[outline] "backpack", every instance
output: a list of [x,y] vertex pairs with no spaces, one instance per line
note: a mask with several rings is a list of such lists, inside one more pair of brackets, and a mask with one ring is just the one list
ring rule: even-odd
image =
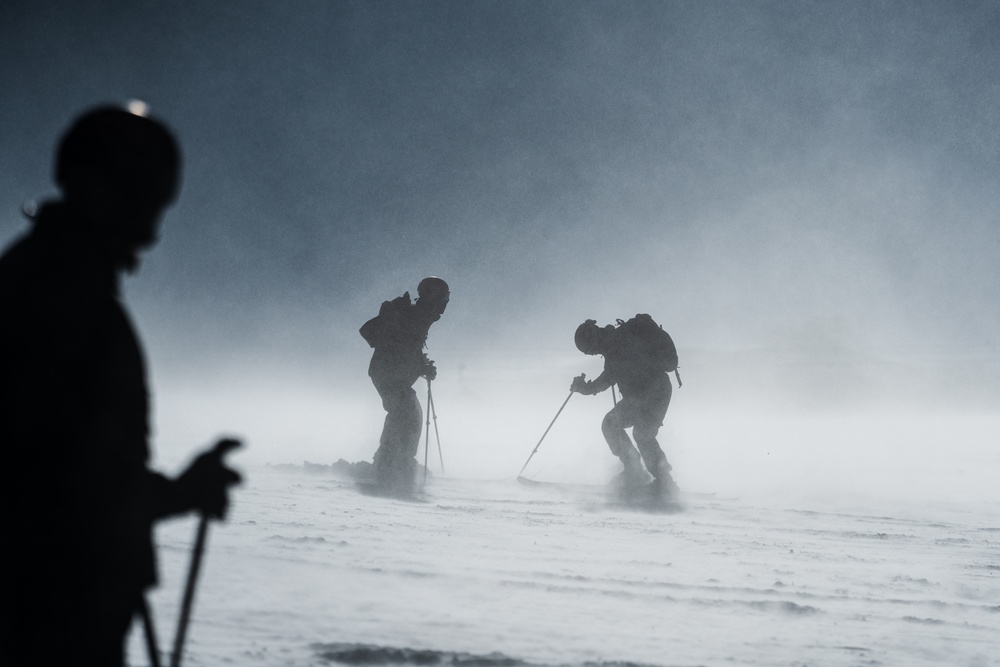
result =
[[617,331],[623,340],[623,343],[634,347],[636,354],[642,355],[649,366],[666,373],[675,372],[678,365],[678,358],[676,348],[669,334],[647,314],[638,314],[627,321],[617,320]]
[[391,300],[383,302],[378,315],[368,321],[360,328],[359,333],[372,348],[383,346],[397,341],[407,314],[412,304],[409,293],[407,292],[402,295]]

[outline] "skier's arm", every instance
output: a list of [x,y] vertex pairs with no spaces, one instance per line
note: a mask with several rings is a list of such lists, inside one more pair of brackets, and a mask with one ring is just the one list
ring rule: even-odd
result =
[[599,393],[604,391],[611,387],[616,381],[611,374],[606,370],[594,380],[588,383],[590,386],[590,393],[593,394]]
[[599,377],[592,381],[585,380],[585,374],[582,374],[574,379],[571,385],[571,391],[587,395],[591,395],[599,393],[609,388],[615,383],[610,374],[605,370]]

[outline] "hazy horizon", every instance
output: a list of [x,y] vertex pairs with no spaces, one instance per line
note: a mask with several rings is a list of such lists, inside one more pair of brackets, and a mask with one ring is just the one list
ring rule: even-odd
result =
[[[17,212],[23,202],[52,197],[51,155],[59,135],[78,112],[97,103],[142,98],[174,129],[183,146],[186,173],[179,201],[167,214],[162,241],[124,286],[151,364],[158,459],[172,465],[221,431],[246,436],[248,464],[371,457],[381,424],[381,405],[365,373],[370,351],[356,331],[383,301],[410,290],[426,275],[441,275],[453,288],[448,312],[430,331],[429,352],[441,372],[435,387],[443,442],[463,474],[513,476],[564,399],[574,374],[597,375],[601,362],[575,352],[571,332],[587,317],[606,323],[647,311],[673,335],[685,386],[675,392],[661,443],[678,470],[707,485],[741,459],[712,456],[773,431],[788,439],[797,418],[821,431],[801,449],[821,461],[838,429],[869,423],[855,445],[895,452],[907,438],[921,454],[943,447],[940,434],[917,426],[940,412],[985,452],[1000,403],[1000,283],[995,276],[1000,239],[1000,131],[1000,7],[990,3],[579,2],[298,2],[258,1],[227,5],[9,2],[0,9],[0,71],[8,91],[0,118],[0,240],[5,246],[27,227]],[[611,465],[597,426],[611,398],[574,397],[545,448],[583,439],[580,460]],[[791,480],[809,464],[798,453],[777,467]]]

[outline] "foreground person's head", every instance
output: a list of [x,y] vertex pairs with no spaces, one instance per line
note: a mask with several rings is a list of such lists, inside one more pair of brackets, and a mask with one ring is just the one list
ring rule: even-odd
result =
[[144,103],[133,102],[128,107],[102,106],[89,110],[77,118],[62,138],[57,152],[54,177],[62,192],[64,201],[92,237],[107,250],[122,268],[130,269],[136,267],[139,253],[156,242],[161,214],[176,198],[180,183],[181,157],[178,143],[164,124],[150,117]]

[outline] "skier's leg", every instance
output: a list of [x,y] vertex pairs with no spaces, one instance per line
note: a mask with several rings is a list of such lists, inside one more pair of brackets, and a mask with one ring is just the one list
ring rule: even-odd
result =
[[373,461],[376,481],[383,486],[394,486],[397,478],[398,460],[407,440],[409,416],[409,409],[407,391],[412,392],[411,388],[381,378],[377,381],[373,377],[373,382],[379,392],[386,414],[379,442],[379,447],[374,456]]
[[411,386],[405,393],[405,397],[401,402],[400,428],[402,437],[401,441],[400,456],[412,459],[416,456],[422,429],[423,410],[415,391]]
[[631,440],[625,430],[631,423],[629,402],[624,397],[611,411],[607,413],[602,422],[602,431],[611,452],[621,460],[623,465],[622,481],[629,483],[643,481],[645,477],[639,453],[633,445]]
[[418,449],[422,427],[422,408],[416,393],[412,388],[408,387],[400,401],[399,420],[399,434],[398,445],[394,451],[395,485],[400,491],[411,492],[414,484],[417,466],[415,457]]
[[676,491],[676,486],[670,474],[672,469],[657,439],[657,435],[669,406],[672,390],[669,380],[665,375],[666,382],[640,398],[633,430],[633,436],[647,469],[665,490]]
[[416,468],[415,456],[419,443],[421,428],[422,410],[415,391],[410,386],[395,386],[390,388],[383,386],[381,390],[383,401],[383,405],[387,412],[379,448],[375,455],[374,463],[377,481],[384,486],[391,487],[403,491],[411,491]]
[[638,449],[646,468],[654,477],[658,478],[665,473],[669,474],[672,468],[668,462],[656,437],[660,425],[640,420],[633,429],[633,434]]

